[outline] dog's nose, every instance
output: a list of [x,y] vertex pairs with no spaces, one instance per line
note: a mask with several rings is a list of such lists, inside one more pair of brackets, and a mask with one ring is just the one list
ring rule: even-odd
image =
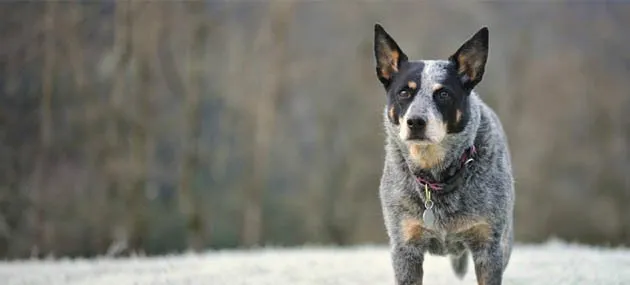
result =
[[407,126],[411,129],[421,129],[425,127],[426,125],[426,120],[422,118],[418,117],[415,117],[407,119]]

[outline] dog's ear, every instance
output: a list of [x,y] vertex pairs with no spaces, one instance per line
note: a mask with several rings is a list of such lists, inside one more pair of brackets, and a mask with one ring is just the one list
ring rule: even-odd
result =
[[489,33],[487,27],[483,27],[469,39],[452,55],[449,58],[456,66],[459,77],[465,89],[471,90],[482,80],[488,55],[488,49]]
[[385,87],[386,89],[391,82],[392,77],[399,69],[403,62],[407,61],[407,57],[392,38],[378,22],[374,27],[374,51],[376,59],[376,71],[378,78]]

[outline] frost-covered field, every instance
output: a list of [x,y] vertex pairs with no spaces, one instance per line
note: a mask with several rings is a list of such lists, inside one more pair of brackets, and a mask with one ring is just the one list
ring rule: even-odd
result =
[[[48,285],[61,284],[119,285],[134,284],[208,284],[219,285],[258,284],[262,285],[303,284],[393,284],[387,248],[382,246],[365,246],[348,248],[322,248],[310,247],[298,249],[267,249],[248,251],[215,251],[198,254],[188,254],[159,257],[119,259],[102,258],[90,260],[59,260],[0,262],[0,285],[27,284]],[[541,245],[520,245],[516,247],[505,277],[504,284],[550,285],[569,284],[630,284],[630,249],[603,249],[553,242]],[[425,284],[476,284],[472,266],[463,282],[453,277],[447,258],[428,256],[425,262]]]

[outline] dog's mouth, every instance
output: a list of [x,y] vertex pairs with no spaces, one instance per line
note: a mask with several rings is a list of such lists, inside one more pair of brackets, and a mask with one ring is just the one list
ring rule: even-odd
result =
[[437,143],[427,138],[423,138],[425,139],[411,139],[405,140],[405,143],[410,146],[416,145],[421,146],[427,146],[437,144]]
[[422,136],[418,136],[410,137],[405,140],[406,143],[410,145],[429,145],[437,143],[431,139],[423,135]]
[[420,144],[431,143],[431,139],[428,138],[424,136],[420,137],[418,137],[410,138],[406,139],[405,142],[409,143]]
[[435,143],[435,140],[431,138],[431,137],[427,135],[426,131],[423,130],[413,131],[407,128],[400,131],[400,139],[404,142],[408,144],[415,144],[426,145]]

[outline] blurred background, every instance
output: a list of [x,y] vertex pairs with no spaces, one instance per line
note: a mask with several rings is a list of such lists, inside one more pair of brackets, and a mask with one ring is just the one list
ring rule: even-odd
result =
[[552,238],[598,245],[627,245],[630,241],[630,57],[630,4],[597,2],[449,1],[260,1],[13,1],[0,4],[0,258],[150,254],[237,247],[270,246],[381,244],[387,243],[378,196],[378,187],[384,157],[382,117],[385,94],[375,75],[372,40],[374,22],[380,22],[411,58],[446,58],[483,25],[490,28],[490,55],[483,82],[476,89],[501,118],[510,141],[517,193],[515,216],[517,242],[540,242]]

